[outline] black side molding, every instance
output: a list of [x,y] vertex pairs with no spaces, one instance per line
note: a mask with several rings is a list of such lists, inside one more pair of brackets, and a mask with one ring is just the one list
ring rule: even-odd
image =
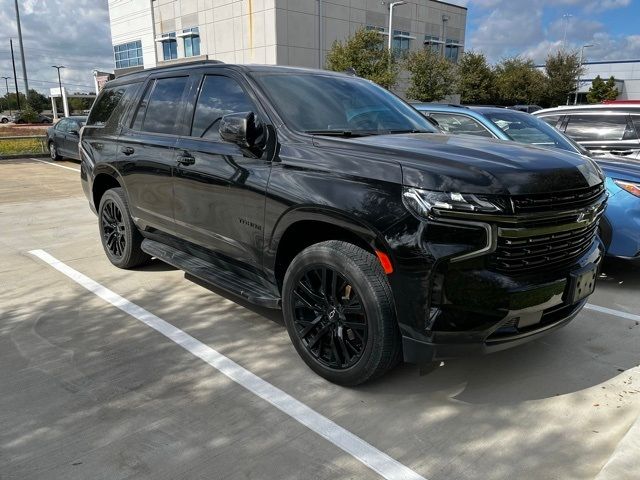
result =
[[222,269],[204,260],[162,243],[148,239],[144,239],[141,247],[144,252],[164,262],[176,267],[197,278],[220,289],[241,297],[254,304],[267,308],[279,309],[282,302],[279,296],[262,285],[249,279],[239,276],[228,270]]

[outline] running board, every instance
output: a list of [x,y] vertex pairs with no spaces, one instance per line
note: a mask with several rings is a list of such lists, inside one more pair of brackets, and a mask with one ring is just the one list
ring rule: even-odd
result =
[[144,238],[141,247],[144,252],[189,274],[215,287],[243,298],[252,303],[263,307],[275,309],[280,308],[280,297],[266,287],[249,279],[236,275],[229,271],[216,266],[204,260],[162,243]]

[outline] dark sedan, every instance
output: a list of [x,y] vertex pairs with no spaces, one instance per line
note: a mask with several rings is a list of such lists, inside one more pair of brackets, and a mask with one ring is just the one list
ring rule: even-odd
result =
[[86,123],[87,116],[71,116],[62,119],[47,130],[47,143],[51,159],[58,160],[64,157],[71,158],[79,160],[78,148],[79,136],[79,132],[82,126]]

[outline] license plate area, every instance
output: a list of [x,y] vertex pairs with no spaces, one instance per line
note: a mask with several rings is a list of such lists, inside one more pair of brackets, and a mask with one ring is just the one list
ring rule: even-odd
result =
[[569,288],[567,298],[567,303],[572,304],[576,303],[592,294],[595,289],[595,286],[597,274],[597,265],[590,265],[580,270],[575,272],[570,275]]

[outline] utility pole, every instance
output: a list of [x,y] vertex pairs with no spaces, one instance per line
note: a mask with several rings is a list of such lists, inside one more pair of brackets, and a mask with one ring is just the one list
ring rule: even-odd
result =
[[4,76],[4,77],[0,77],[1,78],[5,79],[5,82],[7,94],[7,104],[9,111],[9,115],[12,115],[11,109],[9,96],[9,92],[8,79],[12,77]]
[[[582,46],[579,60],[579,64],[580,68],[582,67],[583,63],[584,53],[584,49],[587,48],[593,47],[596,45],[592,44],[586,44]],[[577,105],[578,96],[579,92],[578,91],[580,87],[581,80],[579,75],[577,80],[577,84],[575,94],[574,101],[574,105]]]
[[563,44],[563,49],[566,49],[566,41],[567,31],[569,23],[569,20],[573,15],[567,13],[562,16],[562,17],[564,21],[564,27]]
[[16,73],[15,62],[14,54],[13,49],[12,39],[10,39],[10,45],[12,64],[14,76],[14,81],[16,92],[17,109],[21,111],[20,103],[18,86]]
[[21,25],[19,13],[18,0],[15,0],[16,19],[17,23],[18,36],[19,44],[21,55],[22,68],[24,84],[25,91],[25,95],[28,95],[28,83],[26,67],[24,52],[23,42],[21,29]]
[[[60,70],[61,68],[65,68],[66,67],[62,65],[56,66],[58,65],[53,65],[52,68],[56,68],[57,70],[58,77],[59,83],[59,90],[61,101],[63,105],[63,111],[64,109],[64,103],[63,92],[61,83]],[[56,108],[56,115],[55,115],[57,118],[57,105]]]

